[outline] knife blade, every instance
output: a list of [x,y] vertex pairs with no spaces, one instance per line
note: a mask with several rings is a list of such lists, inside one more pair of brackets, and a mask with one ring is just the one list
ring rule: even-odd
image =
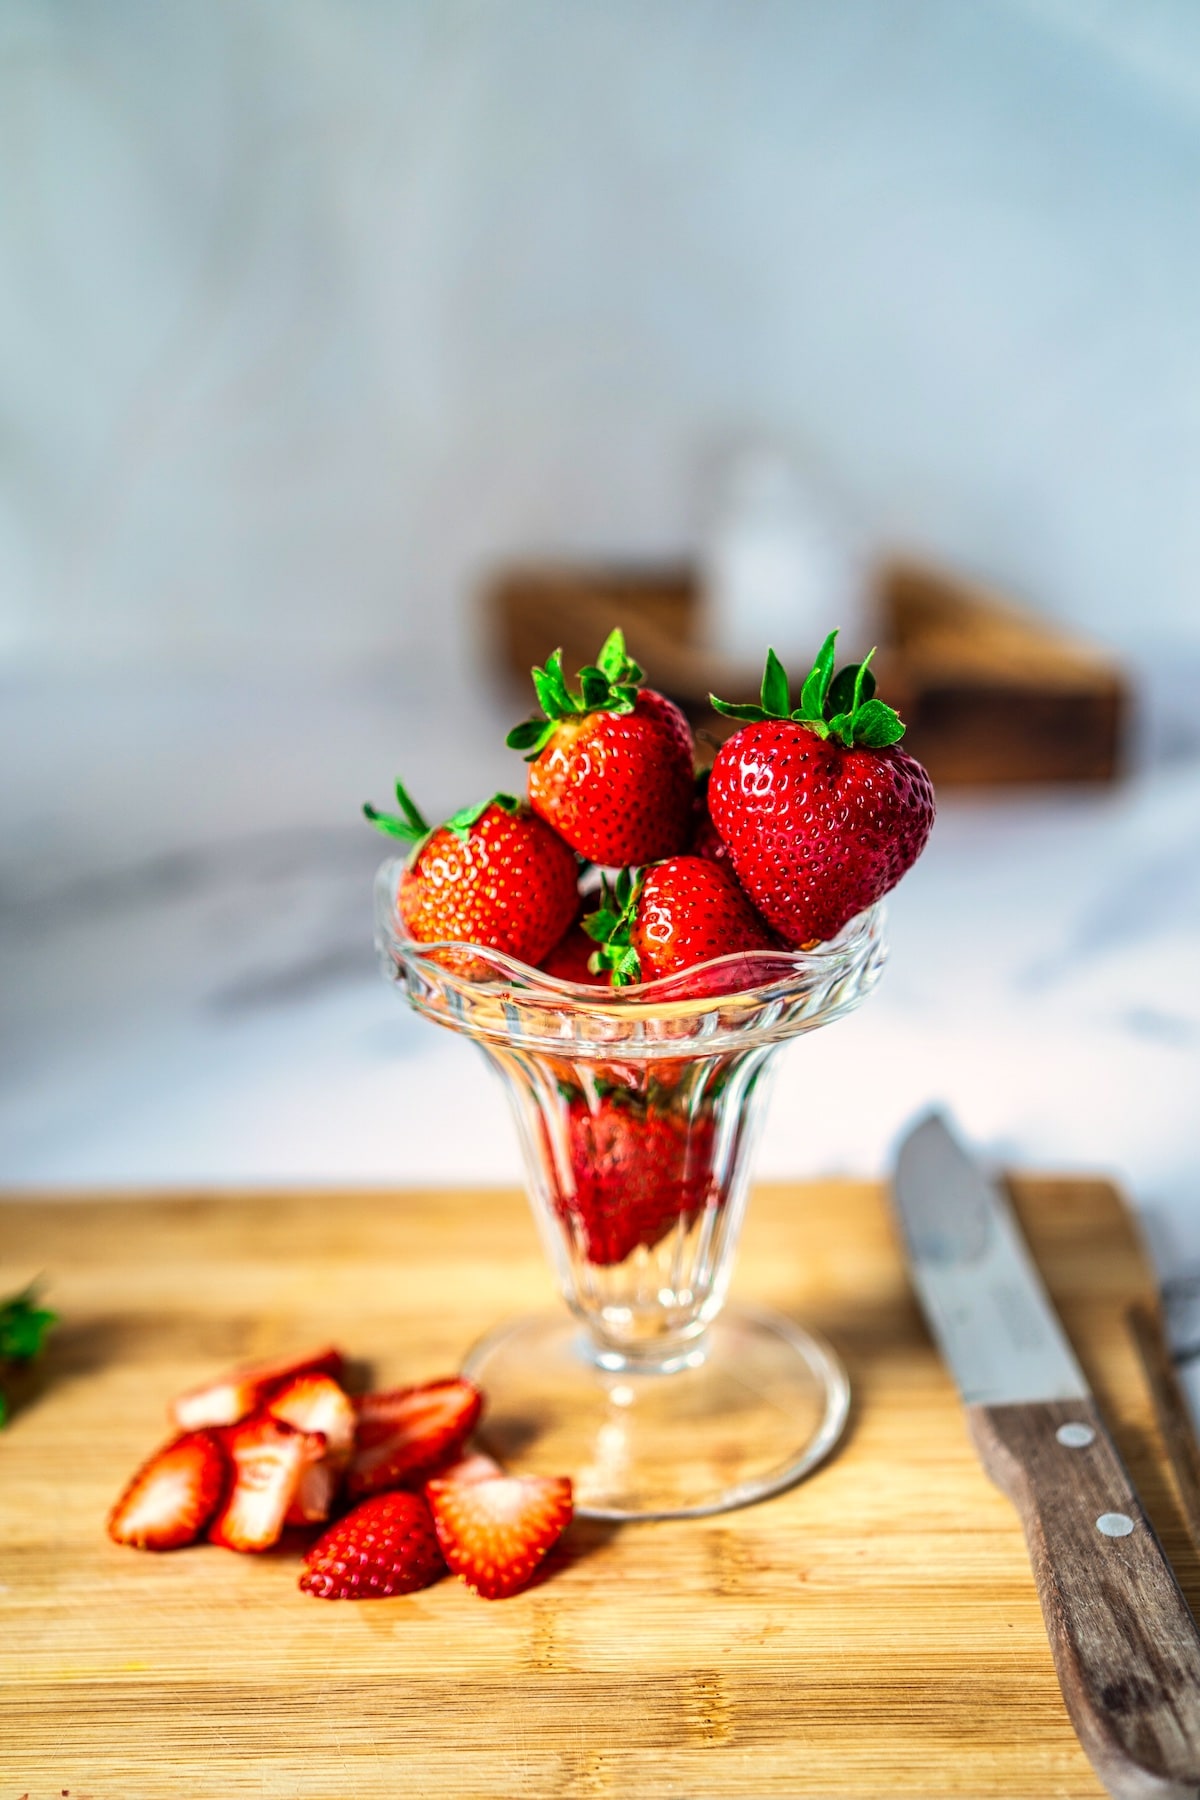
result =
[[1196,1800],[1200,1793],[1200,1632],[1105,1425],[1003,1192],[982,1173],[936,1112],[910,1130],[898,1153],[892,1192],[913,1280],[933,1336],[959,1388],[975,1447],[989,1476],[1014,1504],[1023,1528],[1060,1687],[1080,1743],[1107,1790],[1119,1800]]

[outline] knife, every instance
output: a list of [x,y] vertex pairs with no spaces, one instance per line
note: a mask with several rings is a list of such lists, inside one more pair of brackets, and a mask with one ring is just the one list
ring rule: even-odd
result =
[[910,1131],[898,1154],[893,1191],[915,1286],[934,1337],[960,1389],[972,1438],[986,1472],[1015,1505],[1023,1528],[1060,1686],[1073,1726],[1097,1774],[1116,1800],[1195,1800],[1200,1794],[1200,1633],[1109,1435],[1003,1193],[985,1178],[938,1114],[931,1114]]

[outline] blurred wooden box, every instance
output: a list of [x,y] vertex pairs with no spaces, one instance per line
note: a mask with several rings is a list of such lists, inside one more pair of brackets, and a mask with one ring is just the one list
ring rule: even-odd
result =
[[[872,608],[880,690],[909,726],[905,742],[941,786],[1111,781],[1121,770],[1130,706],[1127,678],[1114,659],[980,586],[916,561],[894,560],[878,572]],[[738,669],[716,656],[698,640],[699,593],[696,572],[687,565],[655,567],[544,564],[512,567],[496,576],[484,596],[487,618],[500,666],[526,684],[530,667],[561,644],[569,673],[594,658],[607,631],[618,624],[651,683],[677,700],[700,732],[718,741],[735,728],[707,704],[710,691],[732,700],[756,699],[761,670]],[[791,669],[795,684],[805,671]]]

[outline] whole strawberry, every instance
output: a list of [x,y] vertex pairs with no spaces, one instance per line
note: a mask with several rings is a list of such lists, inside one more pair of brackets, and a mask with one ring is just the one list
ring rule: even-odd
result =
[[773,650],[768,652],[760,705],[732,705],[712,698],[718,712],[749,722],[726,742],[715,760],[708,788],[708,808],[739,879],[760,914],[785,942],[796,948],[833,937],[849,920],[890,890],[918,857],[928,838],[936,812],[932,784],[923,766],[896,745],[905,728],[898,715],[875,696],[869,661],[845,668],[833,678],[836,631],[828,637],[803,687],[800,706],[792,711],[787,676]]
[[556,1170],[555,1210],[578,1242],[586,1261],[597,1267],[620,1264],[639,1247],[654,1248],[683,1217],[690,1221],[704,1206],[714,1188],[713,1154],[714,1128],[711,1117],[700,1113],[689,1121],[643,1098],[616,1091],[588,1097],[578,1093],[567,1102],[566,1129],[572,1181],[569,1187]]
[[614,987],[655,980],[729,954],[774,948],[774,939],[726,867],[695,854],[671,857],[635,874],[623,869],[612,887],[602,887],[603,906],[584,920],[584,930],[600,945],[598,964],[611,970]]
[[578,693],[570,691],[563,673],[561,650],[531,672],[544,717],[523,722],[508,734],[508,746],[527,752],[529,801],[533,809],[585,858],[604,867],[644,864],[682,850],[690,829],[693,788],[693,742],[684,714],[660,693],[638,688],[643,672],[626,654],[622,632],[612,631],[595,664],[580,670]]
[[416,942],[462,942],[493,948],[525,963],[537,964],[562,938],[578,913],[576,857],[555,833],[513,796],[498,794],[484,804],[460,812],[436,830],[429,826],[398,780],[395,789],[401,815],[382,814],[368,804],[363,813],[379,830],[414,846],[399,884],[398,907],[405,928]]

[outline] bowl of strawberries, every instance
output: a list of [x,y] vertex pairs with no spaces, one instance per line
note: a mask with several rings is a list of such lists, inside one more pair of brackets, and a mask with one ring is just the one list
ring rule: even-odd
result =
[[471,1350],[463,1371],[489,1392],[485,1445],[509,1466],[533,1473],[571,1469],[579,1513],[610,1520],[720,1512],[780,1490],[817,1465],[842,1433],[850,1390],[832,1349],[790,1319],[725,1306],[747,1199],[751,1155],[778,1049],[856,1008],[878,980],[886,955],[881,900],[924,848],[934,817],[933,791],[925,770],[899,747],[902,722],[876,695],[868,660],[835,673],[832,633],[793,704],[787,674],[770,651],[758,704],[713,703],[739,726],[698,780],[691,732],[681,711],[648,687],[616,631],[571,684],[558,652],[532,674],[541,712],[508,735],[529,762],[526,798],[500,793],[433,828],[398,782],[396,813],[364,809],[373,824],[407,848],[380,868],[376,891],[377,943],[384,972],[419,1013],[476,1041],[506,1088],[522,1144],[534,1217],[567,1309],[500,1325]]

